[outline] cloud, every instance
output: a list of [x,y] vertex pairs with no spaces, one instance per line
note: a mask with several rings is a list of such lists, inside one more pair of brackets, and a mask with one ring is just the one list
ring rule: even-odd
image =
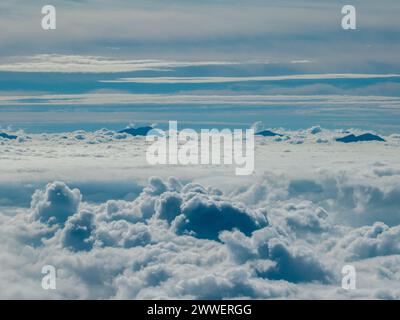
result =
[[[395,66],[398,59],[395,54],[396,36],[392,31],[397,27],[397,15],[390,9],[397,4],[391,0],[385,8],[370,0],[358,4],[359,10],[363,10],[363,24],[358,37],[345,37],[340,26],[340,9],[342,5],[339,1],[317,4],[311,1],[288,1],[283,4],[277,1],[264,2],[256,0],[243,3],[235,0],[213,2],[173,1],[167,7],[158,0],[151,3],[119,1],[113,4],[97,1],[95,7],[92,2],[81,1],[75,2],[55,1],[54,3],[62,19],[58,19],[57,28],[53,33],[44,33],[40,26],[40,7],[25,0],[17,6],[5,1],[2,8],[1,30],[8,30],[0,39],[3,44],[2,54],[9,56],[46,51],[67,53],[74,52],[93,54],[99,52],[117,55],[129,54],[141,57],[151,56],[188,57],[192,58],[221,56],[261,58],[266,56],[276,58],[286,56],[293,61],[309,60],[316,58],[323,60],[324,64],[346,65],[355,68],[366,65],[370,61],[380,60]],[[314,45],[308,45],[311,38]],[[377,18],[384,15],[385,19]]]
[[183,200],[181,196],[177,193],[169,192],[164,192],[160,197],[156,205],[157,206],[156,211],[156,216],[160,219],[166,220],[170,223],[178,216],[182,213],[181,208]]
[[78,189],[71,190],[64,182],[54,182],[48,184],[45,190],[37,190],[32,197],[31,207],[32,213],[32,218],[39,221],[51,224],[64,224],[70,216],[77,212],[82,197]]
[[[177,217],[173,222],[173,226],[178,234],[191,234],[199,238],[213,239],[217,239],[220,231],[227,230],[237,229],[248,235],[267,224],[266,218],[262,211],[258,212],[254,212],[247,210],[239,204],[232,203],[220,198],[207,195],[196,194],[182,204],[181,209],[182,214]],[[213,221],[212,225],[208,221]]]
[[288,227],[293,231],[297,233],[306,232],[316,233],[328,231],[332,227],[332,223],[329,219],[328,213],[321,207],[315,207],[311,204],[306,202],[307,203],[293,204],[289,204],[284,208],[287,212],[284,219]]
[[84,94],[59,94],[55,95],[43,94],[20,96],[0,96],[0,106],[68,106],[83,105],[91,106],[112,104],[113,105],[138,105],[142,104],[179,105],[184,104],[212,106],[229,104],[233,108],[243,105],[249,105],[257,107],[272,106],[292,106],[301,107],[312,106],[321,108],[334,106],[348,110],[355,108],[357,110],[381,104],[382,110],[391,110],[399,105],[399,97],[393,97],[376,96],[328,95],[270,95],[236,94],[226,94],[214,93],[209,95],[195,94],[145,94],[123,93],[86,93]]
[[189,67],[234,65],[239,64],[238,62],[220,61],[174,61],[150,59],[139,59],[135,60],[129,59],[118,59],[99,56],[83,55],[40,54],[36,55],[21,57],[18,60],[14,58],[13,61],[4,62],[0,64],[0,71],[5,72],[28,72],[57,73],[119,73],[145,71],[166,71],[178,68]]
[[390,227],[381,222],[377,222],[370,226],[365,226],[351,231],[342,239],[338,242],[334,251],[335,252],[340,252],[345,255],[346,259],[352,261],[362,259],[366,259],[379,256],[398,255],[400,254],[400,226]]
[[[272,226],[257,231],[251,238],[247,238],[244,234],[238,231],[232,232],[225,232],[221,234],[220,238],[226,245],[233,260],[239,264],[251,261],[255,261],[255,271],[261,277],[274,280],[285,280],[293,283],[312,282],[316,281],[324,283],[330,283],[335,280],[333,272],[318,259],[310,247],[298,244],[289,237]],[[258,262],[262,267],[257,266]]]
[[[107,209],[106,213],[101,219],[114,221],[118,219],[123,219],[132,222],[145,221],[153,217],[158,219],[167,221],[173,230],[179,234],[183,234],[192,235],[198,238],[211,239],[217,240],[220,231],[238,229],[248,235],[252,232],[266,225],[267,221],[265,213],[261,210],[247,210],[240,202],[233,202],[228,198],[224,197],[220,190],[207,189],[200,185],[192,184],[187,184],[182,187],[181,183],[174,178],[170,178],[167,183],[157,177],[151,177],[149,183],[137,199],[130,203],[113,201],[107,203]],[[211,226],[208,221],[214,221]]]
[[94,229],[94,216],[91,212],[83,210],[73,216],[69,217],[61,234],[61,242],[64,247],[75,251],[79,251],[83,250],[88,251],[92,248],[93,242],[92,233]]
[[220,232],[219,238],[227,247],[229,254],[233,260],[239,264],[241,264],[253,259],[255,259],[258,255],[256,250],[253,245],[253,244],[249,238],[245,236],[242,232],[236,230],[231,232],[227,231]]
[[[5,298],[100,299],[155,299],[292,298],[374,299],[398,297],[399,261],[399,217],[397,208],[399,139],[395,135],[386,137],[386,144],[367,142],[349,146],[336,143],[334,138],[344,132],[323,129],[314,135],[312,130],[279,130],[287,139],[261,138],[256,141],[256,173],[250,177],[232,177],[227,167],[149,167],[142,156],[145,145],[142,137],[126,137],[120,140],[115,132],[107,130],[53,134],[30,134],[26,142],[7,141],[2,145],[4,166],[0,179],[6,206],[0,206],[0,297]],[[41,268],[49,263],[59,269],[56,292],[40,291]],[[350,263],[356,267],[358,291],[354,292],[340,291],[342,266]],[[32,205],[21,200],[23,195],[32,195]],[[68,182],[50,182],[53,178],[68,177]],[[296,139],[302,139],[303,145],[291,144]],[[18,189],[21,196],[9,197]],[[327,143],[319,144],[317,139],[325,139]],[[147,180],[150,171],[154,176]],[[85,139],[75,139],[78,134]]]
[[123,78],[115,80],[102,80],[99,82],[114,83],[136,83],[175,84],[188,83],[192,84],[211,83],[246,82],[251,81],[264,81],[262,82],[272,81],[307,80],[316,80],[339,79],[368,79],[391,78],[398,78],[400,75],[392,74],[305,74],[301,75],[271,76],[234,77],[152,77],[142,78],[138,77],[134,78]]
[[[4,260],[4,267],[0,273],[0,286],[10,285],[6,279],[11,272],[20,274],[26,286],[23,295],[16,292],[18,284],[14,283],[3,297],[47,297],[48,292],[35,289],[35,283],[40,283],[40,267],[45,264],[51,264],[61,269],[57,282],[57,298],[107,298],[130,299],[179,298],[212,299],[235,298],[279,298],[310,297],[310,285],[317,290],[333,290],[339,283],[336,259],[347,259],[352,252],[352,261],[380,255],[397,254],[397,227],[390,228],[382,224],[357,229],[341,228],[334,232],[326,222],[326,214],[307,202],[282,206],[280,212],[274,212],[269,225],[265,227],[265,215],[255,210],[243,209],[239,203],[219,190],[196,183],[185,183],[174,178],[164,179],[153,177],[135,200],[131,201],[120,200],[97,205],[81,202],[74,212],[68,216],[64,224],[48,225],[46,219],[42,222],[30,219],[30,210],[25,210],[15,217],[0,214],[0,231],[3,238],[0,260]],[[45,190],[36,191],[34,198],[57,190],[80,197],[80,192],[71,190],[66,184],[56,182],[48,185]],[[185,214],[192,220],[184,226],[192,231],[190,237],[169,226],[179,217]],[[396,294],[393,290],[378,291],[373,288],[362,296],[388,297]],[[386,262],[386,269],[379,272],[395,278],[397,271]],[[71,201],[60,201],[57,208],[63,212],[71,206]],[[27,267],[10,269],[12,263],[20,264],[22,258]],[[204,224],[216,227],[206,234],[202,233]],[[329,242],[336,242],[332,253],[325,250]],[[37,240],[35,246],[31,246],[31,235]],[[306,237],[305,230],[315,235],[311,238]],[[20,247],[25,247],[19,260],[14,254],[21,255]],[[373,270],[369,265],[365,271],[369,275]],[[377,243],[369,243],[368,239],[375,239]],[[330,237],[322,236],[322,232],[329,233]],[[3,250],[12,244],[13,249]],[[256,225],[257,220],[264,222]]]
[[113,247],[130,248],[138,246],[145,246],[151,243],[151,233],[146,225],[142,223],[137,223],[133,224],[128,222],[124,220],[116,220],[107,223],[101,222],[97,227],[94,236],[96,240],[96,245],[103,247]]
[[263,274],[266,278],[279,280],[283,279],[293,283],[319,281],[325,283],[329,283],[333,281],[333,275],[316,257],[311,250],[303,247],[298,247],[288,248],[284,243],[277,241],[272,241],[269,245],[269,255],[271,259],[276,262],[276,265],[266,270]]

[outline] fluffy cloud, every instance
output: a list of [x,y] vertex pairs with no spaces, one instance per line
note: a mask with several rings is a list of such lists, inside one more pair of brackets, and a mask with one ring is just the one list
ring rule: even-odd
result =
[[[246,209],[240,202],[233,201],[219,190],[192,183],[185,184],[174,178],[165,181],[154,177],[134,201],[109,201],[105,204],[91,205],[81,201],[81,192],[76,189],[71,190],[65,183],[57,182],[48,184],[44,190],[38,190],[33,194],[32,208],[12,218],[2,215],[1,232],[8,235],[7,244],[13,242],[15,247],[32,246],[23,256],[36,268],[43,264],[53,264],[62,269],[59,281],[62,293],[60,297],[95,297],[138,298],[175,297],[208,298],[245,297],[249,298],[289,296],[297,291],[289,283],[316,281],[323,283],[326,279],[319,273],[326,272],[317,261],[305,253],[292,252],[288,249],[280,252],[273,241],[287,237],[284,232],[276,231],[274,227],[267,227],[266,212]],[[296,273],[288,270],[297,262],[303,267]],[[287,284],[273,285],[274,280],[287,280]],[[21,237],[24,230],[29,230],[30,236]],[[313,277],[305,273],[306,269],[312,271]],[[34,274],[30,272],[23,275],[29,278]],[[209,275],[204,277],[204,270],[209,270]],[[116,259],[113,263],[105,262],[112,258]],[[206,225],[214,226],[207,231]],[[36,241],[33,247],[32,238]]]
[[267,220],[262,212],[254,212],[247,210],[242,206],[224,200],[217,197],[211,197],[207,195],[196,194],[184,203],[181,207],[182,214],[173,221],[174,227],[178,234],[191,234],[199,238],[213,239],[217,239],[220,231],[227,230],[238,229],[248,235],[254,231],[267,224]]
[[92,232],[94,229],[93,221],[94,217],[93,213],[84,210],[70,217],[67,221],[61,235],[61,242],[63,246],[72,250],[77,251],[84,250],[88,251],[92,248],[93,244]]
[[[220,238],[226,244],[230,254],[234,261],[238,263],[243,263],[251,261],[257,261],[259,265],[255,267],[255,272],[261,277],[274,280],[284,280],[294,283],[311,282],[316,281],[324,283],[329,283],[334,281],[334,275],[316,256],[312,251],[311,247],[295,243],[278,232],[272,226],[258,231],[258,235],[248,238],[239,231],[222,233]],[[260,236],[263,241],[260,243]],[[260,260],[265,263],[260,264]],[[258,267],[262,265],[262,268]]]
[[345,255],[345,259],[352,261],[362,259],[366,259],[379,256],[398,255],[400,254],[400,226],[393,227],[391,228],[381,222],[377,222],[370,226],[366,226],[359,228],[353,230],[344,236],[337,244],[335,250]]
[[77,189],[71,190],[64,182],[54,182],[48,184],[45,190],[37,190],[32,197],[31,207],[32,211],[32,219],[51,224],[55,223],[58,224],[63,224],[68,218],[70,216],[77,212],[81,199],[81,192]]
[[[357,144],[351,147],[335,143],[334,138],[342,133],[323,129],[317,133],[306,130],[284,132],[286,139],[276,140],[268,138],[257,139],[258,170],[254,176],[238,178],[228,176],[226,169],[176,168],[148,168],[155,176],[146,181],[141,169],[145,166],[139,155],[143,150],[143,139],[131,137],[118,137],[117,133],[104,129],[97,132],[77,132],[65,134],[32,135],[24,141],[3,141],[5,170],[1,174],[3,203],[16,205],[0,207],[0,297],[47,298],[126,298],[130,299],[155,298],[393,298],[400,297],[397,284],[400,278],[399,260],[398,164],[398,138],[388,136],[386,144]],[[353,292],[340,291],[342,266],[350,263],[356,267],[359,291]],[[47,263],[59,269],[56,292],[40,291],[41,269]],[[68,184],[61,182],[47,183],[53,175],[70,177]],[[22,194],[32,194],[31,204],[21,201],[15,190]],[[303,139],[303,145],[294,145],[290,140]],[[105,180],[81,183],[94,177]],[[18,184],[16,178],[33,183]],[[317,143],[319,138],[328,140],[323,144]],[[35,180],[40,176],[46,183]],[[54,152],[47,154],[50,147]],[[167,178],[171,174],[177,177]]]
[[276,262],[276,265],[266,270],[263,275],[270,279],[274,279],[278,280],[283,279],[293,283],[304,282],[320,281],[326,283],[333,281],[333,277],[329,269],[320,262],[310,249],[299,247],[301,248],[296,247],[290,248],[281,242],[272,241],[269,245],[269,255],[271,259]]
[[288,204],[282,209],[286,212],[282,216],[284,221],[291,231],[298,233],[308,232],[313,233],[325,232],[332,228],[332,224],[329,218],[328,214],[323,208],[319,207],[315,207],[312,203],[306,202],[302,202],[298,204]]
[[96,245],[103,247],[115,247],[130,248],[138,246],[144,246],[151,243],[151,234],[149,230],[148,226],[142,223],[137,223],[133,224],[128,222],[124,220],[118,220],[116,221],[112,221],[108,223],[101,223],[99,224],[95,233]]

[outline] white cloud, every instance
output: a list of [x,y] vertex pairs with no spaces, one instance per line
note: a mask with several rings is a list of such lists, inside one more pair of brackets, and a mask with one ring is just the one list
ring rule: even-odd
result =
[[123,78],[115,80],[102,80],[99,82],[112,83],[150,83],[161,84],[165,83],[174,84],[187,83],[191,84],[214,83],[244,82],[253,81],[261,81],[265,82],[270,81],[304,80],[315,80],[338,79],[375,79],[396,78],[400,77],[398,74],[301,74],[297,75],[273,76],[262,76],[240,77],[149,77],[145,78],[141,77],[129,78]]
[[[399,139],[394,136],[386,137],[387,143],[370,142],[348,145],[335,142],[334,137],[344,133],[323,129],[319,130],[281,131],[288,139],[259,138],[256,144],[256,174],[250,177],[231,177],[228,168],[206,167],[151,167],[146,165],[143,152],[145,147],[142,137],[120,137],[110,131],[33,135],[21,142],[8,140],[1,145],[3,152],[0,186],[14,186],[1,194],[14,207],[0,207],[0,297],[5,298],[197,298],[399,298],[398,285],[400,277],[399,261],[398,162]],[[57,292],[52,293],[40,289],[41,266],[51,264],[61,270],[57,279]],[[358,290],[351,293],[341,290],[341,267],[350,262],[357,267]],[[25,196],[33,195],[31,207],[23,207],[14,194],[15,189]],[[101,192],[101,186],[133,193],[128,197],[122,196],[112,199],[115,193]],[[141,185],[140,190],[128,189],[125,181],[134,181]],[[90,193],[98,194],[96,203],[88,201]],[[48,182],[67,176],[68,183]],[[290,140],[302,138],[303,145],[290,144]],[[146,182],[149,172],[158,176]],[[317,143],[322,137],[327,143]],[[31,186],[40,186],[36,192]],[[75,139],[78,134],[85,139]]]
[[33,194],[31,206],[33,219],[39,220],[46,223],[53,224],[63,224],[68,218],[78,211],[79,206],[81,199],[81,195],[78,189],[71,190],[62,182],[54,182],[48,184],[45,191],[38,190]]
[[15,72],[43,72],[50,73],[54,72],[65,73],[108,73],[146,71],[168,71],[176,68],[217,65],[232,65],[239,64],[239,62],[219,61],[175,61],[148,59],[115,59],[100,56],[80,55],[41,54],[25,57],[15,57],[0,64],[0,71]]
[[266,106],[293,106],[312,107],[335,106],[347,109],[351,107],[359,109],[365,107],[369,107],[378,105],[383,110],[387,110],[392,111],[400,106],[400,100],[398,97],[350,95],[287,95],[231,94],[144,94],[119,93],[88,93],[84,94],[46,94],[9,96],[7,95],[0,96],[0,106],[57,106],[74,105],[85,106],[90,105],[94,106],[105,105],[132,105],[149,104],[170,105],[174,104],[179,105],[206,105],[206,107],[211,107],[217,105],[225,105],[229,104],[232,108],[239,106],[247,105],[263,107]]
[[344,254],[346,259],[352,261],[362,259],[366,259],[379,256],[400,255],[400,226],[390,227],[381,222],[377,222],[370,226],[365,226],[351,231],[337,243],[336,247],[333,250],[333,252]]
[[74,216],[69,217],[61,234],[61,240],[62,246],[71,250],[75,251],[79,251],[84,250],[89,251],[92,247],[94,241],[92,237],[92,233],[94,229],[94,216],[92,212],[83,210],[78,213],[73,215]]

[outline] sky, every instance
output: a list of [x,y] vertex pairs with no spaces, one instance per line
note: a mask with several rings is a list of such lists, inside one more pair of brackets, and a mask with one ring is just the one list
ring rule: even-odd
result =
[[[41,27],[41,8],[47,1],[3,1],[0,5],[0,124],[2,128],[21,129],[31,132],[49,131],[92,130],[104,127],[116,129],[132,124],[164,123],[172,118],[192,127],[210,126],[246,127],[261,119],[267,126],[293,129],[306,128],[312,125],[322,125],[330,128],[355,127],[391,133],[397,130],[398,100],[400,85],[398,14],[400,7],[398,1],[353,1],[357,14],[357,30],[342,30],[342,1],[196,1],[53,1],[57,14],[57,30],[44,31]],[[230,117],[225,117],[228,109],[232,110]],[[363,111],[360,119],[360,107]]]
[[1,58],[45,53],[80,54],[97,54],[135,58],[163,58],[185,60],[227,59],[232,60],[316,60],[324,67],[338,67],[337,71],[367,67],[371,68],[370,63],[378,64],[374,68],[392,67],[398,65],[398,12],[400,4],[395,0],[376,1],[368,0],[364,1],[354,0],[351,4],[356,7],[358,14],[358,31],[346,32],[341,28],[341,7],[346,4],[342,1],[272,1],[268,0],[186,1],[128,1],[122,0],[110,1],[74,1],[56,0],[52,1],[58,12],[57,31],[43,32],[40,26],[42,5],[47,5],[48,1],[4,1],[0,4]]

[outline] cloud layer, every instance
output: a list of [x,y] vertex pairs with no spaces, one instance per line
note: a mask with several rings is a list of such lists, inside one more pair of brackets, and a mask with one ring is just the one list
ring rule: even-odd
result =
[[[305,131],[291,132],[278,131],[284,136],[257,139],[256,175],[248,178],[232,178],[228,168],[161,168],[147,167],[156,175],[147,180],[140,155],[145,147],[141,138],[125,136],[105,130],[94,133],[83,132],[49,135],[30,135],[18,140],[2,140],[0,147],[8,156],[1,161],[8,165],[8,175],[2,175],[1,185],[10,184],[14,179],[29,181],[38,188],[31,191],[22,183],[19,189],[32,199],[29,205],[24,206],[2,191],[2,202],[7,205],[0,207],[0,290],[2,298],[33,298],[72,299],[76,298],[115,299],[192,298],[197,299],[248,298],[320,298],[355,299],[359,298],[400,299],[398,285],[400,278],[399,216],[398,150],[400,141],[396,135],[386,137],[387,143],[369,142],[350,145],[335,142],[335,135],[346,134],[315,127]],[[57,268],[57,291],[48,291],[41,289],[41,267],[50,264]],[[357,272],[357,291],[341,290],[342,267],[347,264],[355,265]],[[98,193],[101,185],[106,186],[107,174],[112,174],[109,182],[131,194],[115,197],[110,193]],[[40,170],[39,162],[45,163],[48,171],[41,172],[42,182],[36,181],[29,168]],[[89,186],[88,181],[98,174],[93,166],[94,160],[105,181],[93,183],[96,188]],[[138,191],[123,184],[124,179],[136,180],[141,187]],[[124,168],[118,161],[126,162],[135,158],[136,167]],[[30,166],[16,160],[22,150]],[[69,183],[49,179],[68,175]]]
[[69,1],[59,0],[52,2],[58,13],[57,29],[53,32],[46,32],[41,29],[40,7],[48,3],[40,1],[35,3],[25,0],[19,0],[17,5],[12,1],[3,1],[1,5],[1,19],[0,28],[6,31],[1,34],[0,40],[3,45],[2,55],[8,57],[27,54],[56,52],[61,53],[129,55],[141,58],[160,58],[160,53],[165,57],[171,58],[220,59],[228,56],[235,59],[279,59],[283,56],[289,60],[320,60],[322,64],[331,63],[343,69],[365,67],[375,70],[384,67],[380,64],[377,68],[368,61],[382,61],[395,68],[398,62],[396,51],[398,36],[395,32],[397,25],[397,2],[393,0],[386,0],[384,5],[371,0],[353,3],[358,10],[358,32],[347,32],[341,29],[341,10],[343,3],[337,0],[326,3],[319,3],[309,0],[283,2],[272,0],[265,1],[253,0],[245,3],[235,0],[214,2],[210,1],[202,2],[174,0],[167,5],[159,0],[146,3],[139,1],[116,0],[112,5],[104,1]]

